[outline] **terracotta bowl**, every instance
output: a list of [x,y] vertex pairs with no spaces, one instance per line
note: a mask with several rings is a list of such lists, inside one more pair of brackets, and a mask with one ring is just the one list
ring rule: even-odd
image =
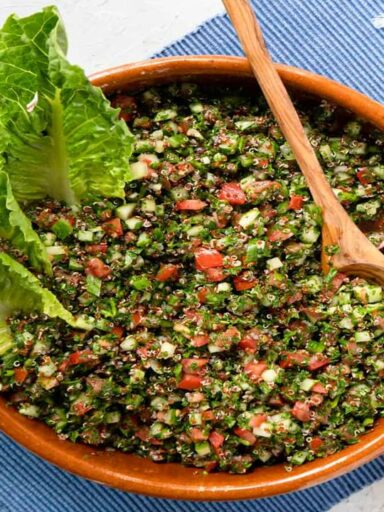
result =
[[[43,458],[64,469],[86,478],[128,491],[166,498],[196,500],[225,500],[259,498],[292,491],[318,484],[352,469],[384,453],[384,419],[379,420],[372,431],[362,436],[360,442],[326,458],[307,463],[288,472],[280,465],[259,468],[246,475],[214,474],[203,475],[200,471],[173,463],[157,464],[139,457],[116,452],[108,452],[61,440],[49,428],[38,422],[24,417],[6,405],[4,399],[0,399],[0,428],[17,442]],[[141,88],[179,80],[206,82],[230,82],[236,85],[254,82],[249,66],[244,58],[220,56],[194,56],[152,60],[136,64],[122,66],[93,75],[93,83],[103,88],[106,93],[119,89],[131,92]],[[278,65],[278,70],[287,86],[292,89],[329,100],[362,116],[372,123],[384,129],[384,107],[359,93],[330,80],[299,69]]]

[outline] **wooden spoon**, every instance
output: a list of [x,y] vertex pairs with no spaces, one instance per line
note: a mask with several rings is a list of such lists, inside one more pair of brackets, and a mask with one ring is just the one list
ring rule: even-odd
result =
[[[322,267],[324,272],[329,272],[330,264],[336,269],[349,274],[353,274],[366,278],[371,278],[384,286],[384,256],[367,238],[353,222],[334,194],[325,176],[314,151],[305,133],[297,113],[281,79],[274,66],[265,44],[260,26],[248,0],[222,0],[239,37],[254,74],[279,125],[295,156],[316,204],[321,207],[323,216],[322,245]],[[330,245],[339,247],[339,252],[333,256],[326,255],[325,248]]]

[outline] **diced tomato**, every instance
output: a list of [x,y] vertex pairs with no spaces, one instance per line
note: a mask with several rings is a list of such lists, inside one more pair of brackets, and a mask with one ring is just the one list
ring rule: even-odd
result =
[[134,327],[136,327],[141,324],[145,317],[144,314],[143,310],[139,309],[132,313],[131,319]]
[[266,370],[268,366],[265,362],[261,361],[262,362],[251,362],[246,364],[244,368],[245,372],[251,380],[255,381],[259,380],[262,373]]
[[372,177],[370,174],[369,170],[366,168],[359,168],[359,169],[356,174],[357,178],[359,181],[363,186],[367,185],[372,181]]
[[245,275],[244,273],[237,276],[235,276],[233,280],[236,291],[242,291],[247,290],[252,288],[257,284],[257,280],[256,279],[248,278],[246,274]]
[[320,383],[316,383],[312,388],[312,391],[315,393],[321,394],[325,395],[329,393],[328,392],[324,385]]
[[212,431],[209,436],[209,441],[213,447],[213,448],[218,449],[223,445],[225,438],[222,434],[216,431]]
[[207,410],[202,412],[202,416],[203,420],[207,421],[211,421],[215,419],[215,415],[213,411],[209,410]]
[[208,295],[209,291],[207,288],[200,288],[197,293],[197,297],[199,301],[201,304],[205,303],[207,295]]
[[98,258],[93,258],[87,263],[86,273],[102,279],[107,277],[111,274],[111,270],[109,266],[105,264],[104,263],[103,261]]
[[308,368],[310,371],[314,371],[320,368],[329,364],[331,360],[322,354],[320,353],[312,356],[311,357],[308,364]]
[[176,210],[181,211],[199,211],[205,208],[208,204],[205,202],[198,199],[192,199],[188,200],[183,200],[176,202]]
[[78,416],[83,416],[93,408],[91,405],[82,403],[83,402],[78,402],[73,405],[73,407],[74,413]]
[[310,412],[311,413],[309,405],[304,402],[297,401],[294,406],[292,410],[292,415],[300,421],[304,422],[308,422],[311,418]]
[[200,312],[196,310],[191,309],[188,309],[184,310],[184,315],[187,320],[194,323],[198,324],[202,323],[203,319],[203,318]]
[[280,230],[276,229],[271,231],[268,234],[268,240],[272,242],[281,242],[286,240],[292,237],[293,233],[292,232],[288,230],[284,232]]
[[284,405],[284,402],[280,395],[274,395],[269,399],[268,403],[273,406],[277,406],[280,407]]
[[251,419],[249,422],[250,426],[254,427],[252,428],[256,428],[258,427],[267,420],[267,416],[264,414],[260,414],[251,418]]
[[135,436],[139,438],[140,440],[144,442],[148,441],[150,437],[149,433],[149,429],[148,427],[144,427],[135,432]]
[[246,203],[246,196],[240,185],[235,182],[230,183],[225,183],[221,188],[219,195],[220,200],[228,201],[232,205],[242,205]]
[[120,108],[132,110],[136,110],[137,106],[137,104],[135,98],[131,96],[129,96],[122,94],[117,94],[115,98],[111,102],[114,107],[118,107]]
[[210,340],[210,339],[208,335],[196,335],[191,338],[191,342],[192,346],[196,347],[200,347],[208,344]]
[[234,429],[234,433],[239,437],[244,440],[251,445],[254,445],[256,442],[256,438],[252,432],[248,430],[240,428],[241,427],[237,427]]
[[309,357],[309,354],[305,351],[300,350],[302,351],[293,352],[289,353],[290,352],[284,352],[282,353],[283,359],[279,362],[279,366],[282,368],[286,369],[287,368],[291,368],[297,365],[303,364]]
[[194,427],[193,427],[190,432],[190,436],[193,441],[203,441],[208,439],[208,434],[204,433],[201,429]]
[[24,368],[15,368],[14,372],[14,376],[16,384],[21,384],[27,379],[28,375],[28,371]]
[[267,180],[264,180],[260,181],[253,181],[248,184],[245,191],[248,196],[252,199],[256,199],[265,191],[269,189],[278,189],[282,186],[280,184],[274,181]]
[[225,348],[229,348],[233,343],[238,343],[241,337],[241,334],[239,330],[235,327],[229,327],[229,328],[222,332],[218,334],[215,343],[217,346]]
[[186,358],[181,361],[182,366],[183,370],[186,374],[190,374],[199,375],[209,361],[208,359],[198,358]]
[[319,449],[323,446],[324,442],[320,437],[314,437],[310,442],[310,448],[315,452],[319,451]]
[[289,202],[289,209],[295,210],[299,210],[302,209],[304,200],[304,197],[299,195],[292,195]]
[[226,278],[225,277],[222,268],[218,267],[214,268],[209,268],[205,270],[205,274],[207,278],[208,281],[213,282],[219,282]]
[[248,335],[247,335],[242,338],[238,344],[239,347],[249,353],[252,353],[256,351],[257,345],[256,339]]
[[108,247],[107,243],[103,242],[99,244],[91,244],[86,246],[86,251],[90,254],[94,254],[94,255],[102,253],[103,254],[107,253]]
[[197,389],[197,388],[201,387],[203,378],[200,376],[189,374],[183,374],[182,378],[178,384],[178,389],[189,390]]
[[102,228],[106,234],[111,236],[114,237],[119,237],[123,235],[123,231],[122,224],[120,218],[116,218],[109,220],[102,224]]
[[68,366],[72,366],[80,364],[86,364],[91,362],[93,363],[97,360],[97,356],[90,350],[88,349],[84,349],[86,350],[76,351],[69,355],[68,360]]
[[121,339],[124,335],[125,331],[123,327],[121,326],[115,326],[112,328],[112,332],[117,338]]
[[209,268],[219,267],[223,267],[223,257],[221,253],[215,249],[204,248],[200,247],[201,248],[196,249],[194,254],[195,256],[196,268],[199,270],[205,270]]
[[156,280],[162,282],[172,279],[173,279],[177,276],[178,272],[179,269],[177,265],[171,264],[167,264],[162,266],[158,272],[155,277]]

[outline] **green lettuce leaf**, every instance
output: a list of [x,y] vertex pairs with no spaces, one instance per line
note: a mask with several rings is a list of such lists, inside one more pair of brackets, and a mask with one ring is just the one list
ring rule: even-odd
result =
[[18,201],[37,200],[48,196],[71,205],[97,196],[124,197],[124,186],[129,174],[128,160],[132,149],[132,136],[124,123],[118,119],[118,111],[112,108],[100,89],[92,86],[80,68],[69,63],[66,58],[67,46],[65,31],[56,7],[48,7],[27,18],[9,17],[0,31],[0,150],[5,160],[5,170],[10,178],[14,195]]
[[53,294],[48,290],[42,287],[38,279],[22,265],[5,253],[0,253],[0,356],[8,351],[13,345],[12,337],[6,323],[7,317],[16,312],[28,313],[33,312],[41,313],[53,318],[58,317],[74,327],[85,328],[69,311],[65,309]]
[[5,172],[0,170],[0,238],[10,241],[12,245],[27,255],[31,264],[36,270],[51,274],[52,272],[51,266],[46,249],[38,235],[34,230],[30,221],[21,210],[19,205],[14,197],[8,176]]

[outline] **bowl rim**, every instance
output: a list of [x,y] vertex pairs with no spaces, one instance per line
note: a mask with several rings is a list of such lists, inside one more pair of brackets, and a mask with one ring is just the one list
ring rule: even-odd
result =
[[[257,468],[250,473],[243,475],[230,475],[226,473],[214,473],[206,475],[194,468],[187,468],[176,463],[158,464],[134,455],[106,451],[62,440],[48,427],[36,421],[24,417],[6,404],[4,398],[0,397],[0,429],[15,441],[39,456],[60,467],[77,475],[126,491],[164,498],[191,500],[233,500],[261,498],[294,491],[316,485],[349,471],[384,453],[384,418],[379,420],[371,431],[363,435],[359,443],[352,445],[333,455],[307,463],[287,472],[282,464]],[[181,56],[155,59],[120,66],[93,74],[90,78],[94,84],[102,87],[105,92],[131,87],[136,88],[183,79],[196,80],[200,78],[231,77],[238,80],[253,78],[246,58],[225,56],[206,55],[202,56]],[[278,71],[287,86],[330,100],[366,119],[384,130],[384,106],[360,93],[325,77],[301,69],[283,65],[276,65]]]

